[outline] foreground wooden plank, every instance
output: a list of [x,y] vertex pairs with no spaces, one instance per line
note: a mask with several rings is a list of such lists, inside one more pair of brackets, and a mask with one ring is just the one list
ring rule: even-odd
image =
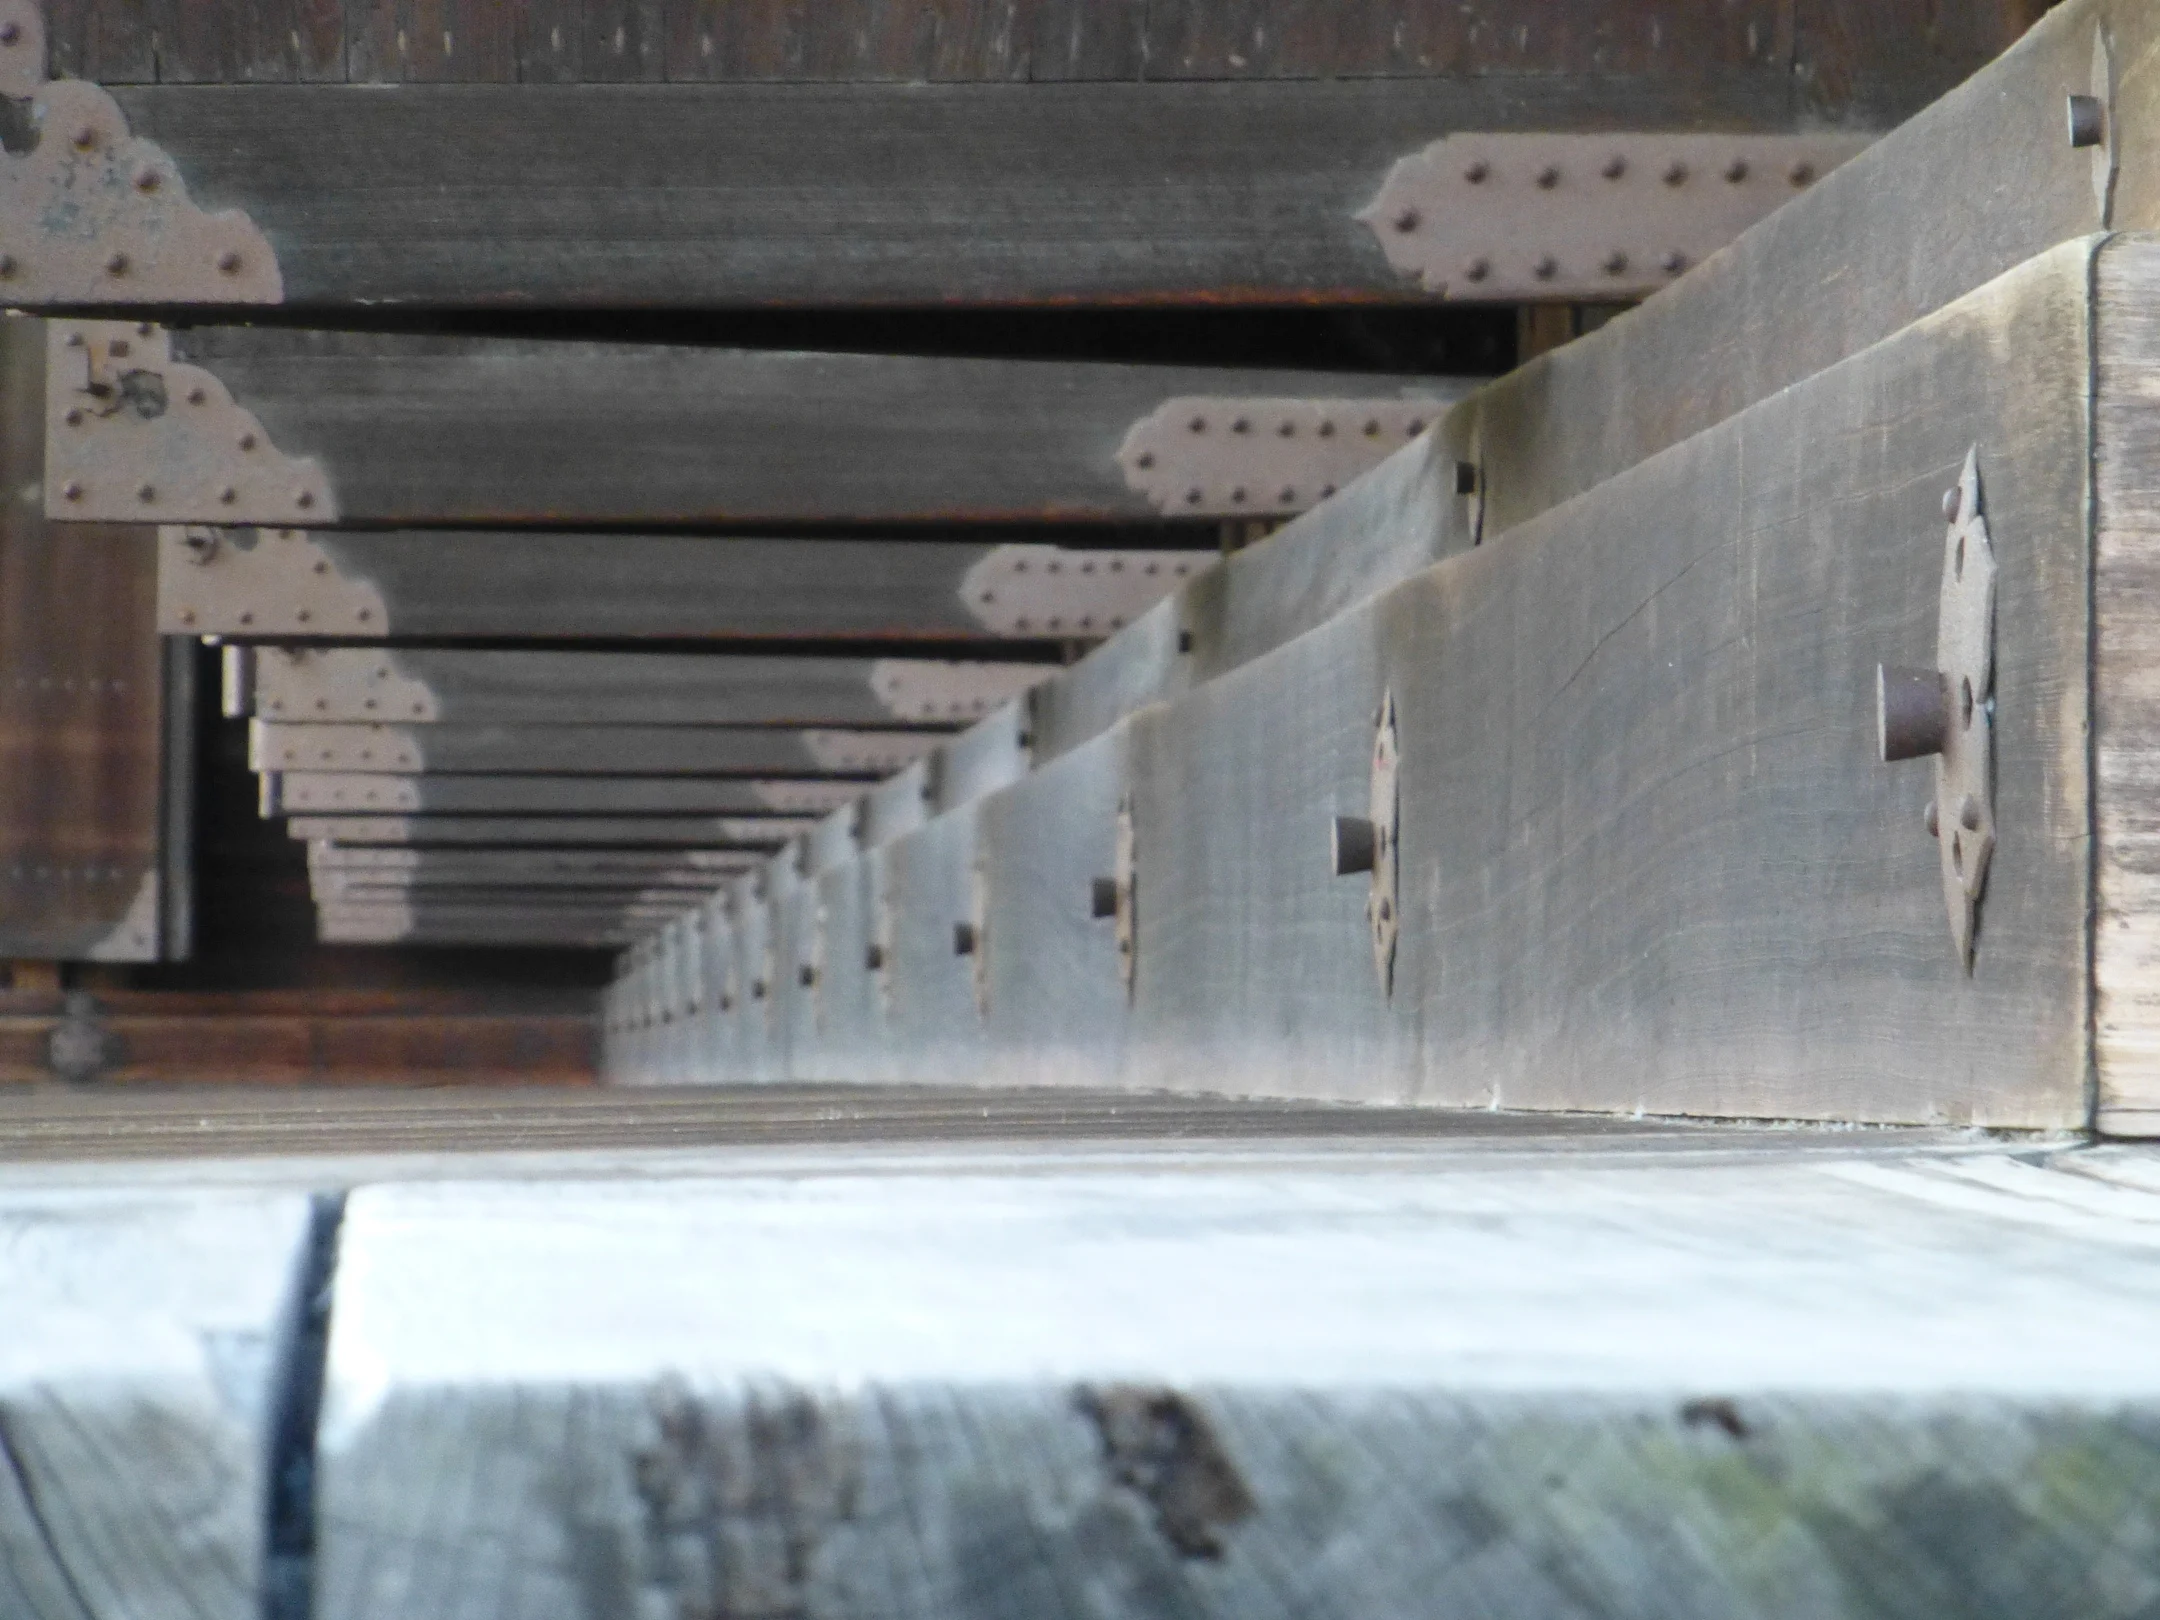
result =
[[103,1620],[118,1616],[186,1614],[209,1620],[254,1620],[262,1612],[273,1438],[280,1370],[309,1239],[309,1201],[301,1192],[34,1192],[15,1187],[0,1194],[0,1294],[5,1296],[7,1329],[0,1337],[0,1611],[29,1620]]
[[995,544],[921,540],[808,540],[461,530],[354,532],[167,527],[159,539],[159,624],[169,634],[259,636],[356,634],[365,639],[492,637],[519,639],[779,638],[979,641],[1003,638],[1097,637],[1114,632],[1217,557],[1200,551],[1088,551],[1018,542]]
[[345,1226],[322,1439],[320,1613],[341,1620],[636,1613],[640,1608],[969,1618],[1085,1606],[1103,1615],[1349,1612],[1903,1614],[1935,1604],[1999,1613],[2134,1613],[2160,1488],[2149,1336],[2160,1309],[2147,1191],[2083,1174],[2079,1157],[1795,1160],[1769,1152],[1636,1166],[1598,1155],[1395,1160],[1292,1148],[1100,1161],[871,1159],[669,1182],[371,1187],[354,1194]]

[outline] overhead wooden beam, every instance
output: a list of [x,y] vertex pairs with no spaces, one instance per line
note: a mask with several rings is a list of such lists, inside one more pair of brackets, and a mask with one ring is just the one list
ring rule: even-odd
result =
[[1047,664],[689,654],[441,649],[244,647],[228,649],[226,710],[276,721],[442,723],[473,725],[916,726],[962,722],[982,717],[1055,671]]
[[[491,523],[616,524],[844,520],[1108,520],[1302,509],[1418,432],[1471,384],[1448,378],[795,352],[324,331],[68,320],[52,322],[48,360],[47,513],[55,519],[270,525]],[[1169,487],[1155,480],[1164,465],[1121,464],[1126,438],[1170,400],[1186,401],[1182,443],[1227,447]],[[1282,402],[1321,401],[1337,431],[1276,442],[1266,437]]]
[[939,640],[1098,638],[1120,629],[1174,587],[1217,561],[1212,551],[1075,550],[1021,542],[791,540],[537,531],[295,531],[167,526],[159,531],[159,626],[169,634],[397,638],[625,639],[716,638]]
[[[19,296],[41,304],[293,304],[305,307],[932,305],[956,303],[1377,301],[1415,296],[1380,246],[1393,224],[1360,218],[1397,162],[1457,130],[1610,133],[1768,132],[1825,166],[1852,148],[1852,136],[1824,133],[1785,75],[1613,78],[1605,67],[1565,77],[1528,73],[1512,50],[1502,70],[1399,83],[1331,72],[1275,84],[632,86],[118,87],[46,80],[40,9],[11,0],[0,68],[8,93],[33,104],[28,128],[67,131],[8,153],[7,226]],[[1459,239],[1498,252],[1511,214],[1500,208]],[[1569,218],[1583,203],[1531,193],[1543,213]],[[66,231],[50,226],[53,198],[73,204]],[[1609,279],[1632,293],[1642,284],[1623,267]]]
[[624,945],[696,901],[694,893],[661,901],[605,900],[592,904],[552,903],[530,898],[489,903],[468,898],[437,903],[422,899],[332,903],[318,906],[318,933],[323,943],[447,945],[487,945],[600,948]]
[[368,814],[344,816],[290,816],[285,825],[292,839],[351,847],[429,847],[593,845],[692,848],[773,848],[812,825],[815,817],[782,815],[744,817],[662,816],[409,816]]
[[268,772],[261,777],[264,815],[377,813],[401,816],[452,814],[511,816],[540,814],[621,816],[638,814],[720,816],[825,812],[855,799],[862,784],[844,779],[766,779],[677,776],[589,776],[522,774],[400,775],[360,772],[289,772]]
[[249,765],[252,770],[431,775],[520,772],[583,775],[670,775],[780,777],[873,777],[886,775],[927,754],[948,732],[944,730],[793,730],[775,727],[418,724],[414,725],[281,723],[255,720],[249,726]]

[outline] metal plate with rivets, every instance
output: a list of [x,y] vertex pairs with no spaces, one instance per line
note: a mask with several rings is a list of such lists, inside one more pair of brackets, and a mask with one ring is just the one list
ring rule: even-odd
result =
[[258,304],[282,302],[283,285],[276,257],[264,235],[241,210],[206,213],[192,201],[184,178],[171,158],[155,144],[132,134],[125,114],[105,90],[81,79],[45,80],[45,38],[40,8],[31,0],[0,0],[0,95],[27,102],[28,149],[0,151],[0,299],[12,304]]
[[1954,948],[1969,972],[1972,961],[1977,912],[1995,842],[1993,791],[1993,656],[1996,562],[1985,516],[1976,450],[1968,453],[1956,490],[1944,547],[1937,654],[1947,702],[1943,748],[1935,758],[1936,817],[1943,888]]
[[1117,455],[1127,482],[1166,514],[1186,516],[1260,516],[1298,513],[1326,499],[1420,434],[1441,414],[1443,403],[1431,398],[1292,398],[1185,396],[1168,399],[1129,429]]
[[173,360],[168,332],[152,323],[56,320],[48,326],[45,506],[53,520],[284,524],[336,518],[338,508],[327,475],[315,460],[281,454],[257,419],[207,369]]
[[1450,135],[1399,161],[1359,218],[1371,227],[1392,265],[1434,292],[1457,300],[1627,300],[1650,293],[1710,255],[1869,143],[1873,137],[1832,131],[1793,135],[1468,133]]

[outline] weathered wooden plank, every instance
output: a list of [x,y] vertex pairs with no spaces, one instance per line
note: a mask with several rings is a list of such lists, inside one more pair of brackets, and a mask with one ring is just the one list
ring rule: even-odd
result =
[[262,1612],[267,1487],[287,1456],[270,1454],[282,1361],[310,1236],[309,1201],[296,1192],[198,1189],[174,1193],[15,1189],[0,1197],[0,1264],[9,1325],[0,1339],[0,1609],[24,1620],[89,1620],[108,1615],[192,1614],[207,1620],[252,1620]]
[[2160,1004],[2153,967],[2160,954],[2160,883],[2156,883],[2155,752],[2155,649],[2160,646],[2160,595],[2156,595],[2155,491],[2160,488],[2160,438],[2155,435],[2153,404],[2160,387],[2160,333],[2151,304],[2160,258],[2150,237],[2100,252],[2096,272],[2093,547],[2092,761],[2094,804],[2093,1036],[2098,1127],[2128,1135],[2160,1135]]
[[[2090,813],[2085,771],[2089,279],[2093,244],[2068,243],[1929,319],[1483,546],[1458,555],[1127,721],[1125,787],[1133,805],[1137,979],[1128,1023],[1074,1031],[1023,987],[1108,957],[1074,868],[1101,862],[1115,771],[1058,778],[1008,816],[1008,786],[884,845],[897,923],[902,968],[977,907],[986,918],[987,1019],[947,957],[900,998],[892,1030],[902,1074],[958,1073],[1027,1058],[1052,1028],[1063,1079],[1492,1106],[2062,1126],[2085,1117]],[[1944,560],[1942,492],[1974,451],[1996,550],[1994,852],[1971,975],[1951,942],[1938,859],[1922,815],[1930,774],[1875,758],[1874,669],[1932,656]],[[1399,875],[1391,981],[1376,973],[1365,879],[1331,874],[1329,821],[1369,813],[1376,709],[1391,694],[1400,720]],[[999,986],[1020,985],[1024,1016],[1003,1026]]]
[[[2160,228],[2160,146],[2148,133],[2160,111],[2160,13],[2136,0],[2072,0],[2041,20],[2011,51],[1641,307],[1493,385],[1459,413],[1482,439],[1488,534],[1502,531],[1896,331],[2065,239],[2102,228]],[[2108,34],[2114,67],[2115,141],[2101,158],[2066,144],[2064,95],[2094,90],[2095,34]],[[2112,187],[2095,185],[2095,161],[2117,165]]]
[[[192,194],[243,209],[274,243],[285,299],[298,304],[560,305],[935,304],[956,301],[1416,300],[1357,215],[1395,160],[1454,130],[1724,129],[1786,131],[1811,121],[1784,70],[1691,81],[1592,74],[1229,83],[575,85],[406,84],[398,88],[114,85],[131,130],[170,155]],[[526,79],[650,73],[659,43],[645,7],[619,4],[592,18],[529,11],[520,50]],[[381,60],[400,31],[385,7],[376,29],[349,42],[355,76],[420,77]],[[1084,58],[1118,26],[1107,13],[1058,41]],[[878,161],[863,163],[862,132],[874,130]],[[410,61],[440,45],[413,33]]]
[[[0,957],[155,961],[170,943],[184,951],[185,931],[167,928],[168,863],[186,869],[185,850],[167,861],[167,837],[186,828],[167,824],[165,666],[154,620],[154,564],[148,530],[122,525],[56,526],[19,498],[0,503]],[[0,484],[19,493],[42,477],[42,437],[31,418],[43,393],[44,322],[0,319]],[[187,760],[170,761],[178,780]]]
[[275,647],[250,650],[251,689],[237,711],[284,721],[438,723],[477,725],[621,724],[829,726],[917,726],[979,719],[1054,669],[1043,664],[647,653]]
[[[1380,1159],[1312,1145],[1048,1168],[1039,1155],[988,1156],[936,1175],[911,1155],[828,1157],[795,1176],[362,1188],[346,1220],[325,1407],[319,1600],[339,1620],[492,1614],[514,1570],[523,1613],[635,1612],[639,1605],[970,1618],[1086,1607],[1108,1616],[1443,1611],[1900,1615],[1947,1602],[1976,1612],[2134,1614],[2160,1481],[2147,1329],[2160,1304],[2141,1227],[2154,1195],[2085,1176],[2071,1154],[2028,1167],[2000,1149],[1963,1157],[1788,1159],[1778,1150],[1656,1164],[1577,1150],[1572,1180],[1508,1156]],[[2035,1457],[2091,1486],[2067,1492],[2035,1485]]]
[[927,730],[790,730],[776,727],[382,725],[257,722],[249,726],[249,767],[254,770],[304,770],[390,774],[533,773],[787,777],[878,777],[923,757],[947,732]]
[[292,816],[285,825],[292,838],[347,847],[616,845],[629,846],[772,848],[812,824],[808,816],[712,817],[571,817],[401,816],[368,814],[353,816]]
[[625,945],[694,903],[695,896],[660,901],[604,901],[590,905],[554,904],[532,899],[488,903],[467,899],[438,902],[415,900],[328,903],[318,908],[318,934],[324,943],[387,945],[488,945],[594,949]]
[[[1120,520],[1157,518],[1155,498],[1129,482],[1117,455],[1131,427],[1171,398],[1223,396],[1448,402],[1470,391],[1464,379],[1061,362],[812,353],[208,326],[143,337],[124,324],[71,322],[54,328],[66,385],[52,396],[50,515],[200,522],[549,523],[999,519]],[[199,451],[201,413],[222,410],[191,366],[203,369],[261,424],[250,447],[217,448],[222,472],[181,475],[174,468]],[[100,412],[93,391],[112,366],[148,371],[182,399],[175,410]],[[1405,420],[1368,446],[1373,462],[1411,432]]]
[[496,880],[543,883],[558,877],[566,881],[593,882],[653,878],[715,886],[721,878],[746,870],[757,862],[755,851],[714,849],[658,850],[585,850],[552,848],[444,850],[319,846],[310,847],[308,865],[312,876],[383,882],[408,879],[417,884],[439,881],[476,882]]
[[639,639],[732,638],[981,640],[1112,633],[1217,558],[1201,551],[1086,551],[1021,542],[794,540],[459,530],[364,532],[216,531],[170,526],[159,532],[159,618],[166,633],[258,636],[354,633],[371,640],[465,637]]
[[855,798],[860,784],[844,780],[495,774],[394,776],[374,773],[278,772],[263,776],[266,815],[375,813],[402,816],[439,814],[518,815],[609,815],[732,816],[824,812]]

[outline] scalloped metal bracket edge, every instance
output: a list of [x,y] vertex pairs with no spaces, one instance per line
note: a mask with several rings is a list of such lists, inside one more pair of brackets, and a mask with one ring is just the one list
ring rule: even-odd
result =
[[282,274],[270,241],[245,212],[235,209],[207,212],[194,203],[175,161],[156,144],[131,133],[125,114],[107,90],[85,80],[47,79],[44,18],[34,0],[0,0],[0,95],[28,102],[28,122],[37,137],[29,152],[0,152],[0,303],[23,308],[51,305],[263,305],[284,301]]

